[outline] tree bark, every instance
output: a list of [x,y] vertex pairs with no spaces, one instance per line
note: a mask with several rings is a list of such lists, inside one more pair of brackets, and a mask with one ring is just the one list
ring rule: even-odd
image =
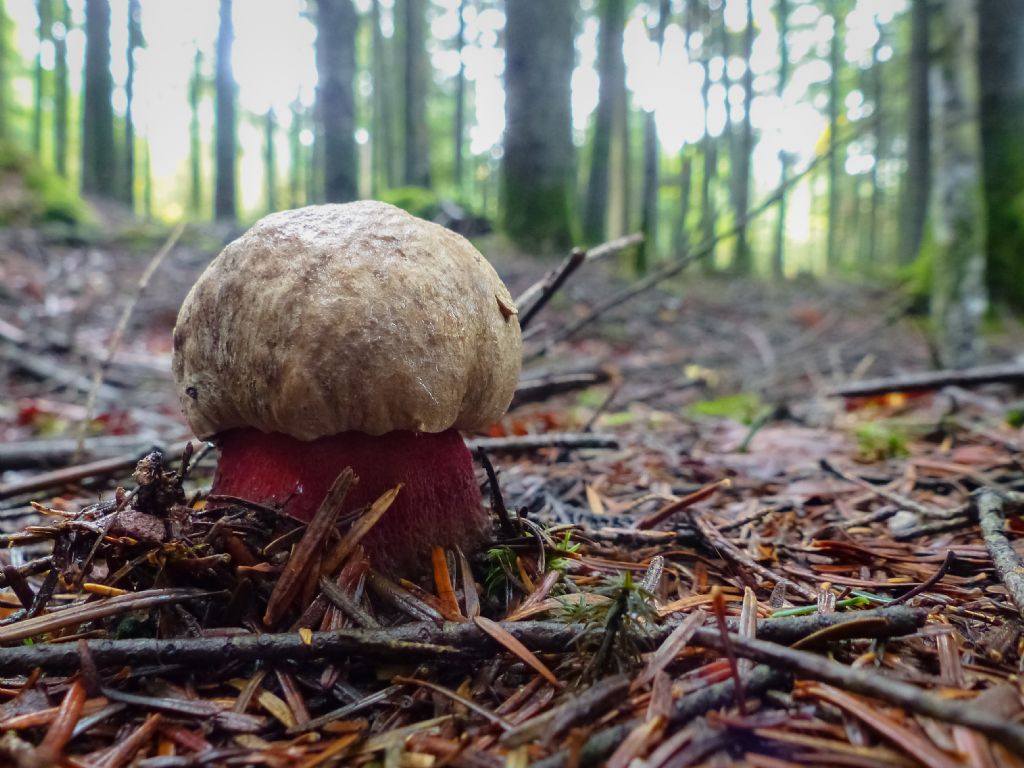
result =
[[911,40],[907,137],[907,164],[902,191],[899,250],[901,261],[907,265],[918,257],[921,248],[931,184],[929,95],[928,91],[929,47],[929,0],[912,0]]
[[33,150],[37,158],[42,158],[43,114],[43,107],[45,83],[45,73],[42,60],[42,51],[44,44],[52,39],[52,29],[53,25],[51,0],[36,0],[36,7],[38,18],[37,34],[38,38],[38,51],[36,57],[34,71],[32,140]]
[[[59,0],[61,12],[62,34],[54,36],[55,54],[54,96],[54,166],[59,176],[68,177],[68,150],[69,104],[67,34],[71,23],[70,11],[67,0]],[[0,103],[0,111],[4,107]],[[3,33],[0,28],[0,37]]]
[[882,65],[878,55],[884,43],[884,29],[875,19],[878,37],[872,51],[872,60],[869,76],[870,91],[874,106],[873,114],[875,147],[873,153],[873,162],[870,173],[870,212],[867,230],[867,239],[866,266],[871,270],[877,266],[878,254],[879,231],[884,223],[879,215],[882,205],[882,191],[879,181],[879,167],[883,159],[886,139],[884,131]]
[[977,4],[975,0],[944,0],[939,17],[941,36],[936,47],[930,76],[934,142],[933,161],[934,175],[931,220],[934,232],[935,252],[934,279],[931,311],[942,362],[946,367],[963,368],[977,364],[980,352],[980,322],[986,307],[984,240],[984,203],[982,195],[982,163],[978,119],[979,91],[977,57]]
[[987,205],[987,269],[989,290],[993,299],[1018,311],[1024,310],[1024,133],[1024,4],[1018,0],[981,0],[979,7],[981,44],[979,50],[981,85],[981,131],[984,166],[984,187]]
[[829,53],[830,71],[828,108],[829,130],[828,183],[828,215],[826,257],[827,266],[830,271],[835,269],[839,263],[838,245],[839,199],[839,160],[837,148],[837,138],[840,108],[839,77],[840,68],[841,28],[837,0],[829,0],[828,11],[834,22],[834,31]]
[[[772,262],[772,274],[775,280],[783,280],[785,276],[785,255],[787,204],[787,195],[785,187],[789,172],[789,156],[783,147],[778,154],[780,169],[780,184],[782,188],[778,202],[775,241]],[[779,29],[779,51],[780,61],[777,94],[781,103],[784,97],[785,87],[789,78],[789,49],[787,39],[789,11],[788,0],[778,0],[777,10]]]
[[743,120],[741,124],[737,155],[734,159],[733,173],[736,179],[735,215],[741,223],[737,232],[732,268],[736,274],[745,275],[751,273],[752,259],[745,220],[750,198],[751,158],[753,147],[753,133],[751,117],[751,108],[754,96],[753,85],[753,76],[751,64],[754,35],[753,0],[747,0],[747,19],[743,37],[744,45],[744,70],[743,74],[744,106]]
[[237,217],[236,188],[236,85],[233,74],[231,59],[234,36],[232,13],[233,0],[219,0],[219,28],[217,40],[216,77],[215,182],[214,215],[217,220],[234,222]]
[[602,0],[598,59],[599,89],[599,98],[595,116],[584,223],[584,238],[589,243],[600,243],[606,238],[612,146],[616,116],[621,110],[620,101],[625,99],[623,42],[625,19],[625,0]]
[[86,35],[82,143],[82,191],[99,197],[115,198],[116,189],[113,111],[111,99],[113,87],[111,72],[110,24],[111,18],[109,0],[86,0]]
[[571,203],[575,175],[571,115],[571,80],[575,57],[573,4],[566,2],[551,3],[546,0],[512,0],[506,4],[506,124],[502,170],[504,226],[511,238],[523,247],[562,250],[572,242]]
[[431,184],[430,149],[430,140],[427,116],[427,95],[430,85],[430,66],[425,47],[425,0],[402,0],[404,11],[404,123],[405,135],[404,158],[404,184],[428,188]]
[[456,83],[454,127],[454,183],[456,190],[461,192],[463,188],[464,164],[464,144],[466,84],[464,55],[465,39],[465,20],[466,0],[460,0],[458,8],[459,21],[456,42],[456,49],[459,55],[459,66]]
[[[710,135],[708,112],[710,103],[710,62],[712,50],[709,39],[714,21],[709,12],[707,22],[705,39],[702,43],[701,64],[704,76],[702,87],[702,99],[704,107],[704,133],[702,140],[701,216],[700,223],[702,242],[709,244],[714,243],[717,215],[714,193],[714,186],[717,178],[718,158],[718,140]],[[706,274],[712,274],[715,270],[715,254],[713,245],[712,250],[707,257],[701,260],[702,271]]]
[[[658,213],[659,167],[659,150],[655,112],[651,110],[644,113],[644,170],[641,218],[641,229],[646,237],[637,250],[636,265],[637,273],[645,273],[651,255],[657,253]],[[651,31],[653,41],[658,48],[660,61],[670,9],[670,0],[660,0],[657,22]]]
[[125,87],[126,97],[124,162],[122,184],[122,199],[130,208],[134,208],[135,192],[135,132],[133,116],[135,65],[135,52],[143,43],[141,24],[141,9],[140,0],[128,0],[128,41],[126,54],[127,64],[127,75]]
[[269,107],[264,116],[264,154],[266,197],[266,207],[269,212],[274,212],[278,209],[277,190],[277,181],[275,141],[276,137],[276,120],[273,108]]
[[358,165],[355,140],[355,98],[354,93],[356,32],[358,20],[352,0],[317,0],[317,27],[316,50],[318,77],[317,95],[321,137],[323,142],[324,200],[328,202],[347,202],[358,198]]
[[381,29],[380,0],[373,0],[371,5],[373,86],[374,128],[372,137],[374,152],[374,167],[373,172],[375,189],[394,187],[397,182],[397,176],[395,163],[396,149],[394,138],[394,81],[386,64],[388,57],[387,43]]

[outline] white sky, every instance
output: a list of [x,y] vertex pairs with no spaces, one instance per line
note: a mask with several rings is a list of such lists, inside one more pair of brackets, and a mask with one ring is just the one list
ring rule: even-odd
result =
[[[185,199],[188,156],[188,82],[196,45],[204,51],[206,72],[212,73],[218,6],[217,0],[141,0],[144,35],[149,47],[138,51],[135,114],[138,133],[149,137],[158,204],[166,216],[177,216]],[[233,61],[239,92],[240,187],[243,208],[258,210],[262,202],[262,129],[257,121],[244,118],[245,111],[259,116],[273,106],[281,126],[289,125],[291,103],[312,104],[316,80],[313,45],[316,29],[302,13],[305,0],[236,0],[234,11],[236,34]],[[755,24],[758,30],[752,61],[757,94],[751,114],[759,140],[754,153],[754,176],[763,190],[777,184],[780,148],[796,155],[798,167],[812,158],[826,128],[822,102],[813,105],[808,98],[808,88],[829,78],[826,56],[833,22],[813,3],[798,4],[791,13],[790,52],[796,63],[782,99],[777,96],[778,38],[772,0],[754,0]],[[683,29],[674,23],[667,27],[663,57],[649,40],[643,22],[649,6],[639,2],[625,29],[626,78],[636,107],[654,111],[663,152],[674,156],[684,144],[699,141],[704,127],[701,67],[686,55]],[[501,10],[468,8],[465,71],[475,91],[475,113],[468,128],[472,153],[483,155],[498,150],[504,125],[503,52],[498,46],[505,19]],[[845,56],[850,63],[866,66],[878,34],[876,19],[884,24],[905,10],[907,0],[860,0],[846,19]],[[573,121],[581,141],[596,103],[599,83],[595,70],[598,24],[591,14],[577,32],[578,65],[573,77]],[[458,0],[433,0],[430,51],[437,81],[454,76],[459,56],[450,48],[456,33]],[[36,54],[36,21],[35,0],[6,0],[7,13],[15,20],[18,48],[29,61]],[[124,85],[127,0],[111,0],[114,83]],[[725,120],[725,92],[719,82],[724,64],[720,59],[711,61],[709,128],[714,135],[721,131]],[[72,89],[80,89],[85,35],[76,28],[68,36]],[[727,64],[734,85],[729,97],[735,119],[742,117],[742,58],[734,55]],[[744,28],[746,0],[727,0],[726,21],[734,31]],[[869,171],[873,160],[869,151],[851,153],[849,172]],[[865,116],[870,108],[856,92],[847,103],[850,119]],[[212,138],[213,118],[212,96],[204,100],[201,118],[205,135]],[[76,26],[84,21],[84,0],[70,0]],[[24,77],[16,84],[22,99],[31,100],[31,81]],[[390,15],[394,0],[383,0],[386,33],[390,35]],[[279,157],[287,158],[286,139],[281,131]],[[124,110],[124,93],[119,90],[114,105]],[[52,65],[52,50],[43,51],[44,63]],[[360,12],[368,9],[369,0],[356,0]],[[583,0],[582,7],[592,7],[594,0]],[[892,48],[884,48],[881,56],[890,57]]]

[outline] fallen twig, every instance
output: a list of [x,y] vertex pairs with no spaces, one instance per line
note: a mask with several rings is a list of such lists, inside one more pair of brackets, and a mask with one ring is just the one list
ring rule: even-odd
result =
[[479,438],[467,441],[468,446],[474,451],[481,449],[491,452],[503,452],[508,453],[525,452],[545,448],[596,449],[615,449],[619,447],[618,439],[614,435],[602,433],[584,433],[550,432],[545,433],[492,438]]
[[1004,505],[1005,501],[1001,495],[989,489],[982,489],[972,494],[972,502],[976,511],[986,547],[991,555],[994,566],[1011,599],[1021,616],[1024,617],[1024,563],[1014,550],[1004,531],[1005,519]]
[[979,385],[997,382],[1018,382],[1024,380],[1024,364],[986,366],[956,370],[929,371],[890,377],[879,378],[845,384],[830,391],[827,395],[835,397],[864,397],[894,392],[916,392],[933,390],[952,385],[961,386]]

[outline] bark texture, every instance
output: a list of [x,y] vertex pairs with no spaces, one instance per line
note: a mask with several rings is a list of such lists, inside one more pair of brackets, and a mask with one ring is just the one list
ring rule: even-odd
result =
[[234,221],[237,215],[236,192],[236,89],[231,60],[234,35],[232,15],[233,0],[220,0],[220,20],[217,41],[216,78],[216,126],[214,215],[217,220]]
[[567,247],[572,242],[571,197],[574,185],[574,153],[571,118],[571,79],[575,56],[573,32],[574,10],[572,3],[550,3],[545,0],[514,0],[507,5],[505,82],[506,90],[506,125],[503,160],[504,225],[508,234],[523,247],[543,249]]
[[358,198],[358,165],[355,138],[355,100],[353,87],[356,68],[355,49],[358,18],[352,0],[317,0],[317,27],[316,52],[318,75],[317,97],[320,126],[319,136],[323,143],[324,200],[328,202],[347,202]]
[[425,46],[426,6],[424,0],[401,0],[404,11],[404,92],[405,97],[404,120],[405,139],[404,154],[404,183],[412,186],[431,187],[430,142],[427,115],[427,95],[430,84],[430,68]]
[[99,197],[114,198],[116,191],[115,159],[112,96],[113,83],[111,73],[110,23],[111,19],[109,0],[86,0],[86,40],[82,143],[82,191]]
[[976,364],[980,350],[980,324],[986,305],[984,241],[985,210],[982,192],[981,148],[977,115],[979,99],[977,56],[977,5],[975,0],[944,0],[937,20],[941,29],[930,73],[934,174],[931,221],[934,234],[935,254],[932,314],[942,363],[948,367],[966,367]]

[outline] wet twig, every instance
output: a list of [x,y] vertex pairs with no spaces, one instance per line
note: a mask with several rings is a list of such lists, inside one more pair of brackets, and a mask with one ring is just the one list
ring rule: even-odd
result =
[[1006,501],[1002,495],[989,489],[981,489],[972,496],[972,503],[976,511],[986,547],[990,554],[996,570],[1019,614],[1024,618],[1024,564],[1013,548],[1004,530],[1005,524],[1005,507]]

